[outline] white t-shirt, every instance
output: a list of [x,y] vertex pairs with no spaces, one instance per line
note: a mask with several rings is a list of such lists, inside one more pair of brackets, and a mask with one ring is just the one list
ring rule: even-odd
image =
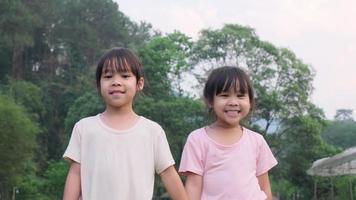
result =
[[153,195],[155,172],[159,174],[169,167],[175,164],[164,132],[160,125],[152,121],[141,116],[137,122],[132,128],[122,131],[115,130],[105,125],[100,118],[100,113],[98,115],[82,119],[75,124],[68,146],[63,156],[66,159],[70,159],[81,164],[81,178],[82,200],[97,200],[101,199],[106,200],[151,200]]

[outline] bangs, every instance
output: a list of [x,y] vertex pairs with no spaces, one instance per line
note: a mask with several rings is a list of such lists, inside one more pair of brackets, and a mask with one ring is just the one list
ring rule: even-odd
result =
[[203,91],[203,95],[208,106],[211,106],[214,101],[214,97],[224,92],[228,93],[232,90],[237,94],[248,95],[252,109],[254,105],[254,94],[252,84],[250,79],[246,72],[242,69],[238,67],[230,66],[224,66],[215,69],[211,72],[205,85]]
[[131,66],[130,65],[125,58],[112,57],[111,59],[107,59],[103,64],[102,72],[104,73],[108,73],[108,72],[112,73],[117,72],[121,73],[122,72],[132,72]]
[[235,73],[237,74],[231,73],[227,73],[226,76],[228,76],[224,79],[218,79],[216,85],[215,91],[215,95],[218,95],[222,93],[223,92],[228,92],[231,90],[232,90],[236,93],[244,94],[248,93],[248,86],[246,81],[249,81],[244,79],[247,77],[245,77],[240,73]]
[[132,72],[135,76],[138,82],[141,78],[143,78],[144,75],[141,62],[139,58],[132,52],[128,49],[124,48],[113,48],[108,52],[101,57],[98,63],[96,70],[96,82],[97,88],[100,88],[100,80],[103,73],[113,73]]

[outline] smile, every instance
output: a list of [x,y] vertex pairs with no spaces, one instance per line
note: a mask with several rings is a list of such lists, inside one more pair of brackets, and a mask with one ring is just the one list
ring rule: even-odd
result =
[[235,118],[239,116],[241,111],[237,110],[227,110],[224,112],[228,118],[229,117]]
[[235,112],[240,113],[242,111],[238,110],[227,110],[224,112]]
[[123,94],[126,92],[118,90],[113,90],[115,91],[109,91],[109,93],[110,95],[115,94]]

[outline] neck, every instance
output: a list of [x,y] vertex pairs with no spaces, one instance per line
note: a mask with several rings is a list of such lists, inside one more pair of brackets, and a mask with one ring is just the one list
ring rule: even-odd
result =
[[220,123],[219,121],[215,121],[215,122],[210,125],[210,126],[215,128],[218,129],[240,129],[242,128],[240,124],[236,124],[232,125]]
[[207,134],[215,141],[221,144],[226,145],[230,145],[234,144],[239,141],[243,134],[243,131],[241,126],[240,125],[234,126],[230,126],[222,125],[216,122],[215,122],[209,126],[208,125],[208,129],[206,129]]
[[103,115],[105,115],[109,117],[122,118],[137,117],[137,114],[133,111],[132,107],[113,107],[107,106],[104,112],[103,111]]
[[120,111],[110,109],[106,109],[102,114],[101,117],[102,121],[108,126],[113,129],[120,130],[126,130],[134,126],[137,121],[139,118],[139,117],[132,109],[124,112],[125,111],[119,110]]

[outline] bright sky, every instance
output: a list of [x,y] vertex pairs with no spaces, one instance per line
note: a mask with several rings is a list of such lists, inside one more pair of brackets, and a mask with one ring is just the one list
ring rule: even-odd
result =
[[223,0],[219,1],[205,0],[129,0],[116,0],[119,5],[119,9],[134,21],[145,21],[151,23],[154,28],[166,33],[178,30],[193,38],[197,38],[198,32],[204,28],[220,28],[227,23],[231,23],[249,26],[255,29],[258,36],[263,40],[268,41],[277,46],[288,48],[307,64],[311,65],[316,70],[316,76],[313,84],[315,89],[311,101],[324,110],[327,117],[332,120],[338,108],[354,109],[354,120],[356,117],[356,0],[271,0],[267,1],[253,0]]

